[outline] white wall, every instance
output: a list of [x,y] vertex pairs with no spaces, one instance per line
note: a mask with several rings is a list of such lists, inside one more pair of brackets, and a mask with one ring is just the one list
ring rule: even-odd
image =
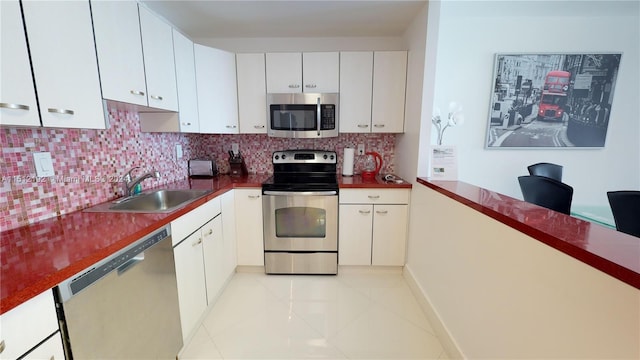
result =
[[[455,100],[463,105],[465,117],[464,126],[447,129],[443,143],[457,145],[459,152],[459,179],[518,198],[522,198],[516,177],[527,173],[526,166],[543,160],[564,165],[564,181],[574,187],[574,204],[595,204],[608,206],[605,191],[621,189],[640,189],[640,18],[639,1],[576,1],[564,0],[550,2],[532,1],[442,1],[439,21],[436,64],[426,64],[427,71],[435,71],[435,86],[434,107],[446,108],[449,101]],[[517,53],[522,52],[536,53],[571,52],[623,52],[616,86],[605,149],[512,150],[504,149],[484,149],[492,85],[494,57],[495,53]],[[430,135],[431,139],[423,137],[420,141],[434,143],[434,135]]]
[[425,105],[429,107],[430,103],[424,101],[424,84],[434,84],[425,79],[425,61],[427,41],[427,18],[431,11],[425,5],[404,34],[405,41],[408,45],[408,53],[407,76],[404,133],[396,136],[395,153],[395,173],[407,180],[415,182],[418,173],[416,165],[419,161],[419,146],[422,129],[420,125],[424,123],[425,114],[431,114],[430,110],[424,110]]
[[474,359],[574,359],[578,358],[607,359],[619,358],[640,359],[640,294],[639,290],[509,227],[475,210],[419,184],[412,191],[409,251],[406,269],[408,276],[418,284],[430,320],[450,356]]

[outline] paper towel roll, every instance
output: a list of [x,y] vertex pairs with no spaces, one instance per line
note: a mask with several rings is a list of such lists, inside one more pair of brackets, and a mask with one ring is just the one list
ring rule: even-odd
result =
[[342,175],[345,176],[353,176],[354,166],[354,161],[355,149],[353,148],[344,148],[343,164],[342,171]]

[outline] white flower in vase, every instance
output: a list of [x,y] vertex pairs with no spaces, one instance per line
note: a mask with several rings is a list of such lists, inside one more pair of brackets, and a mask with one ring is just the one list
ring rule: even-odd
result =
[[446,122],[442,120],[441,115],[439,108],[434,108],[434,113],[432,118],[432,122],[437,130],[437,145],[442,145],[442,143],[444,132],[447,128],[462,125],[464,122],[464,117],[463,113],[462,108],[458,103],[454,102],[449,102],[449,110]]

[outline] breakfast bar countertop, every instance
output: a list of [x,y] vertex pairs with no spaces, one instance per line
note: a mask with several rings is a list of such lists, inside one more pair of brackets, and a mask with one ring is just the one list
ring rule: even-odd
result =
[[[198,189],[213,190],[211,193],[171,213],[152,213],[90,212],[78,211],[41,221],[25,226],[0,232],[0,315],[37,295],[54,287],[63,281],[134,242],[149,233],[161,227],[210,200],[234,188],[259,188],[271,174],[252,174],[243,177],[233,177],[226,175],[221,175],[208,179],[186,179],[160,187],[168,189]],[[411,188],[411,183],[387,184],[382,180],[362,181],[361,177],[357,176],[346,179],[338,175],[339,188],[379,188],[394,187]]]

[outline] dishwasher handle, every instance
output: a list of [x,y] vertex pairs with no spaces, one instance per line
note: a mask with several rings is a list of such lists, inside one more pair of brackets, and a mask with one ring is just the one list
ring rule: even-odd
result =
[[334,190],[328,191],[278,191],[266,190],[262,192],[264,195],[281,196],[333,196],[338,195],[338,192]]
[[117,268],[117,272],[118,276],[120,276],[141,262],[144,261],[144,252],[142,252],[131,259],[119,267]]

